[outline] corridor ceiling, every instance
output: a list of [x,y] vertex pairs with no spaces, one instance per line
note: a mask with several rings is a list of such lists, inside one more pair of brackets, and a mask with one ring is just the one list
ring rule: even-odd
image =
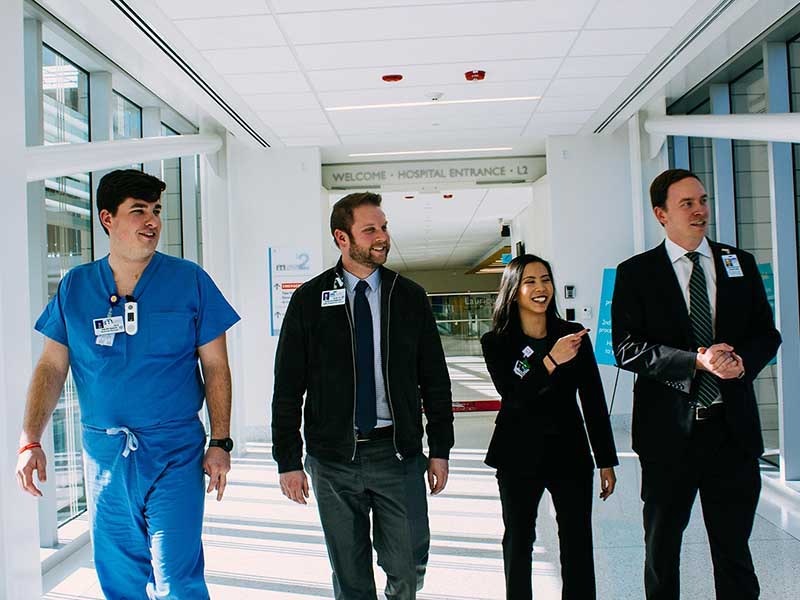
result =
[[[351,156],[362,153],[462,149],[507,148],[511,150],[437,154],[437,158],[544,154],[546,135],[591,133],[668,53],[682,36],[700,23],[719,2],[710,0],[494,0],[132,0],[127,2],[177,50],[190,46],[195,52],[181,53],[200,74],[222,76],[228,89],[216,89],[234,106],[244,103],[257,120],[247,122],[272,145],[322,147],[323,162],[358,162],[388,158]],[[440,99],[428,105],[339,110],[343,107],[429,102]],[[464,73],[478,69],[487,72],[484,81],[466,81]],[[388,83],[381,79],[384,74],[403,74],[402,82]]]

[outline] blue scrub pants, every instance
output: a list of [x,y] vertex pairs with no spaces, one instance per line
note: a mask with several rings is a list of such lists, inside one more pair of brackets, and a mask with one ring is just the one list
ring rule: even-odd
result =
[[87,468],[88,500],[91,508],[95,566],[103,593],[108,600],[168,599],[173,600],[207,600],[209,595],[204,579],[204,560],[201,539],[204,502],[204,479],[202,465],[206,433],[201,422],[194,418],[187,421],[175,421],[134,430],[122,428],[104,430],[83,425],[83,442]]

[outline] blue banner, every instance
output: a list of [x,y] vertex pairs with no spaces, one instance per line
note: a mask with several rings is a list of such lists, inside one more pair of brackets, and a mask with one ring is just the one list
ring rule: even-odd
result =
[[[764,286],[767,298],[773,313],[773,318],[775,314],[775,294],[774,277],[771,264],[769,263],[760,263],[758,267]],[[777,364],[777,358],[773,358],[767,365],[773,365]]]
[[603,274],[601,292],[598,313],[597,333],[595,344],[595,355],[598,364],[616,366],[613,350],[611,318],[611,309],[616,273],[616,268],[605,268]]

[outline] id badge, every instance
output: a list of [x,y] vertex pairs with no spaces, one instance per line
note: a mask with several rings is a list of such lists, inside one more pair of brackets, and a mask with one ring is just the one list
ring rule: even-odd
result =
[[346,298],[346,289],[335,289],[333,290],[326,290],[322,292],[321,301],[321,307],[337,306],[344,305]]
[[739,263],[738,258],[735,254],[723,254],[721,258],[727,274],[730,278],[743,277],[743,272]]
[[125,329],[123,319],[121,316],[114,316],[112,317],[108,317],[93,319],[92,323],[95,335],[99,336],[120,333],[124,333]]
[[521,360],[517,360],[514,367],[514,372],[518,377],[522,378],[531,370],[527,362],[528,361]]

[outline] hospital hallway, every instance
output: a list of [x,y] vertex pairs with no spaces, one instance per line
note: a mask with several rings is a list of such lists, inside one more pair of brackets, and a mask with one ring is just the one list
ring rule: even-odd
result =
[[[333,597],[328,560],[313,495],[307,507],[293,504],[280,494],[276,467],[267,444],[250,444],[245,455],[235,460],[224,500],[220,504],[208,495],[204,531],[206,574],[212,598],[238,600],[295,600]],[[432,536],[430,562],[421,600],[497,600],[504,597],[500,503],[493,470],[483,464],[484,448],[492,427],[493,413],[457,414],[456,448],[451,455],[449,483],[442,495],[428,498]],[[620,426],[614,430],[620,456],[617,491],[607,502],[594,501],[595,558],[599,600],[637,600],[643,598],[642,567],[644,556],[638,461],[630,449],[629,431]],[[779,488],[770,482],[778,475],[763,466],[765,482],[750,544],[762,589],[762,600],[786,600],[800,597],[800,581],[796,571],[800,561],[800,486]],[[682,600],[709,600],[714,598],[710,556],[698,501],[684,539],[682,558]],[[88,545],[43,576],[46,600],[102,599]],[[546,493],[539,509],[538,536],[534,550],[534,597],[538,600],[560,599],[557,535],[552,504]],[[378,590],[385,582],[381,570],[375,565]]]

